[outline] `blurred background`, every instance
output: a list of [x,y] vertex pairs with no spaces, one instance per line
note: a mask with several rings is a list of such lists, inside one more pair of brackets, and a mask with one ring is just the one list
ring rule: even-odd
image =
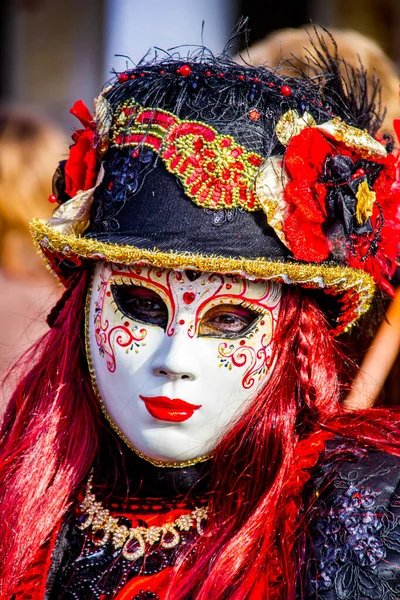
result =
[[[66,157],[71,133],[79,125],[68,111],[75,101],[82,98],[89,108],[113,69],[121,71],[132,61],[137,63],[153,45],[165,49],[184,44],[203,44],[218,54],[241,16],[248,18],[250,52],[245,49],[245,41],[231,52],[241,51],[244,59],[275,66],[284,55],[301,54],[308,41],[303,25],[320,24],[333,31],[341,54],[354,63],[359,52],[371,75],[375,69],[384,83],[384,102],[389,106],[385,130],[392,134],[392,118],[400,115],[398,100],[398,69],[400,65],[400,0],[287,0],[283,2],[257,0],[0,0],[0,203],[0,281],[3,289],[0,304],[0,374],[45,328],[43,315],[61,292],[29,247],[27,223],[31,217],[49,215],[54,207],[47,202],[52,172],[58,161]],[[397,360],[386,383],[385,393],[387,402],[400,403],[399,379],[400,366]],[[354,341],[351,336],[345,341],[361,362],[369,343],[365,340]]]
[[400,0],[286,0],[282,2],[263,0],[67,0],[1,0],[0,17],[0,101],[37,108],[42,114],[52,118],[68,132],[76,124],[68,112],[74,101],[81,97],[90,107],[102,84],[110,77],[111,69],[123,70],[127,59],[115,57],[122,53],[137,62],[151,46],[169,48],[181,44],[199,44],[202,40],[202,22],[204,21],[203,43],[215,52],[221,51],[229,35],[241,15],[247,17],[250,33],[249,44],[257,42],[276,29],[301,26],[310,22],[328,27],[353,29],[375,40],[396,64],[400,65]]

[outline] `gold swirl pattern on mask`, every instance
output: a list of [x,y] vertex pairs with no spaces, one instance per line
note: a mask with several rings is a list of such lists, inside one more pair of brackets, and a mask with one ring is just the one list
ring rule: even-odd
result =
[[[96,496],[92,492],[92,476],[90,476],[83,501],[79,508],[82,514],[87,516],[84,522],[77,526],[83,531],[91,528],[94,533],[103,532],[103,537],[99,539],[93,538],[93,544],[98,547],[102,547],[110,541],[115,550],[120,550],[123,557],[129,562],[133,562],[145,554],[147,547],[153,547],[157,542],[162,549],[173,549],[181,543],[181,532],[187,532],[195,528],[199,536],[203,535],[203,529],[202,522],[208,519],[208,507],[197,507],[188,514],[182,514],[172,522],[168,522],[160,526],[140,527],[129,527],[118,524],[118,518],[112,517],[108,509],[104,508],[101,502],[96,500]],[[135,547],[134,552],[130,551],[130,544]]]
[[348,330],[370,307],[375,290],[374,280],[367,272],[349,267],[327,263],[308,263],[269,261],[261,257],[252,259],[223,257],[215,255],[206,255],[168,251],[162,252],[155,249],[143,249],[132,246],[107,243],[92,239],[63,234],[55,230],[43,220],[34,219],[30,226],[34,239],[44,254],[51,268],[57,273],[57,259],[52,263],[52,255],[56,253],[68,260],[79,260],[104,261],[127,265],[138,262],[178,271],[189,270],[227,274],[234,274],[251,279],[260,279],[276,281],[283,284],[293,284],[308,288],[326,289],[328,293],[345,295],[345,299],[342,305],[342,313],[337,320],[337,325],[332,331],[333,335]]
[[86,356],[91,383],[93,391],[105,418],[111,427],[125,444],[139,457],[156,467],[167,468],[184,468],[193,466],[199,463],[204,462],[212,458],[211,454],[201,456],[184,461],[160,461],[147,456],[142,453],[132,444],[113,420],[109,414],[99,391],[95,372],[91,356],[89,328],[90,312],[90,303],[93,275],[92,274],[87,293],[85,307],[85,344]]

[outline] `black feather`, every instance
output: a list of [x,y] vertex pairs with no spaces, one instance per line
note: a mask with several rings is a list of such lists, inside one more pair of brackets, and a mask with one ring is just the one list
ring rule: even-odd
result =
[[[324,28],[313,27],[315,39],[309,34],[309,39],[314,52],[308,52],[308,63],[310,68],[319,79],[319,86],[327,102],[340,112],[348,123],[362,129],[366,129],[371,135],[375,135],[384,119],[385,112],[382,108],[381,97],[381,85],[375,74],[372,79],[372,86],[368,78],[368,73],[362,64],[360,58],[358,66],[354,66],[345,61],[340,55],[336,41],[329,31]],[[332,42],[333,52],[328,49],[327,38]]]

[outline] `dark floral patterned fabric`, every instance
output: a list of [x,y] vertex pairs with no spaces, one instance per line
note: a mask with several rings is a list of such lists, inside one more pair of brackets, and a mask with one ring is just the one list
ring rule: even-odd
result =
[[400,596],[400,487],[398,483],[400,478],[400,458],[376,451],[354,450],[346,461],[338,462],[333,448],[332,458],[326,462],[315,475],[309,512],[307,576],[307,600],[318,598],[322,600],[398,600]]

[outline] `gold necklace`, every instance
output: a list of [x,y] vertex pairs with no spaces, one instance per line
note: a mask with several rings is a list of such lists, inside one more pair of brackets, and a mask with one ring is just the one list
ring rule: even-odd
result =
[[204,455],[184,461],[163,462],[146,456],[142,453],[129,441],[115,422],[111,418],[101,397],[97,384],[96,376],[91,357],[89,329],[90,302],[94,271],[92,271],[90,280],[86,295],[85,310],[85,344],[86,356],[91,383],[92,388],[104,416],[112,428],[117,434],[132,451],[142,459],[157,467],[166,468],[185,468],[193,466],[199,463],[204,462],[212,458],[211,454]]
[[[183,514],[172,522],[168,522],[160,526],[141,527],[129,528],[127,526],[118,524],[118,519],[111,516],[109,510],[104,508],[101,502],[97,501],[95,496],[92,492],[92,476],[90,476],[83,501],[79,508],[83,514],[87,515],[86,520],[78,526],[82,531],[91,527],[94,532],[104,531],[103,537],[98,540],[93,539],[94,546],[103,547],[110,539],[115,550],[122,548],[122,557],[131,562],[136,560],[145,554],[148,546],[152,546],[158,542],[161,547],[165,549],[173,548],[180,544],[181,538],[180,532],[187,532],[194,527],[199,535],[203,534],[202,522],[208,518],[208,507],[196,508],[189,514]],[[130,551],[130,544],[139,546],[134,551]]]

